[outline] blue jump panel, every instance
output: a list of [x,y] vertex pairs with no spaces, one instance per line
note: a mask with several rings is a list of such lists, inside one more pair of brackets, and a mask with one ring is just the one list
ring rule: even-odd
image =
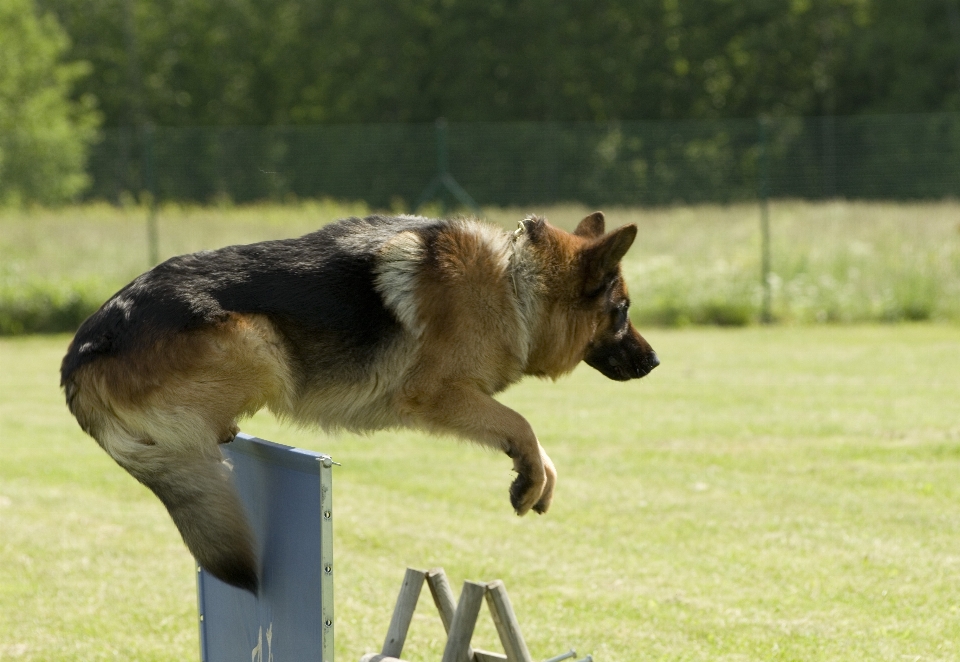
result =
[[277,444],[240,433],[231,443],[220,446],[232,466],[234,479],[256,537],[261,569],[261,587],[257,596],[223,583],[198,567],[201,659],[205,662],[281,662],[285,660],[333,662],[333,576],[331,460],[328,456]]

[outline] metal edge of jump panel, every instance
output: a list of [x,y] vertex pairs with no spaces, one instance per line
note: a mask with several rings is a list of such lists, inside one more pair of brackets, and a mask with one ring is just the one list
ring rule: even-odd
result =
[[318,473],[317,463],[322,465],[326,459],[332,464],[332,460],[329,455],[277,443],[240,432],[227,446],[232,451],[256,456],[275,463],[286,468],[312,473]]
[[199,633],[200,658],[201,662],[206,662],[209,658],[207,652],[207,644],[205,635],[204,620],[204,589],[202,583],[202,579],[201,568],[195,558],[191,557],[196,575],[197,593],[197,605]]
[[322,637],[322,662],[334,662],[334,602],[333,527],[332,470],[333,461],[328,455],[316,458],[320,468],[321,506],[321,562],[322,566],[321,581]]

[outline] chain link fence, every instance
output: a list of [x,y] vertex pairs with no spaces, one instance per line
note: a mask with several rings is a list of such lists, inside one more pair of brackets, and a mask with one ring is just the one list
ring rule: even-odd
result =
[[[711,121],[579,123],[456,123],[270,127],[106,128],[88,163],[93,182],[88,198],[118,200],[124,195],[150,192],[156,200],[206,202],[225,198],[237,203],[298,198],[361,200],[375,208],[414,209],[434,178],[447,171],[479,206],[512,206],[578,202],[591,206],[647,206],[748,201],[761,197],[810,199],[915,200],[960,197],[960,114],[940,114]],[[451,192],[442,187],[437,192],[454,202]]]

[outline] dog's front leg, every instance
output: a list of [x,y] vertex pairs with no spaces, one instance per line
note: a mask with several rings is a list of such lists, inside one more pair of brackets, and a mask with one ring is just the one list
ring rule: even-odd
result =
[[419,426],[441,432],[451,432],[457,435],[503,451],[512,458],[517,476],[509,490],[511,503],[518,515],[525,515],[531,508],[538,513],[545,513],[550,505],[556,480],[556,471],[553,463],[540,445],[532,428],[525,418],[475,387],[447,384],[444,388],[435,390],[428,396],[407,396],[405,406]]

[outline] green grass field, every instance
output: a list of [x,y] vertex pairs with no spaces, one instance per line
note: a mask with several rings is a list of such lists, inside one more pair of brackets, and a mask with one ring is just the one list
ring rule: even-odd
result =
[[[331,453],[343,466],[335,469],[336,647],[340,662],[380,649],[405,566],[444,566],[456,591],[463,579],[504,579],[535,660],[573,648],[602,662],[637,660],[956,660],[960,655],[960,333],[954,325],[903,325],[647,330],[664,363],[648,379],[624,384],[611,382],[586,367],[559,383],[527,382],[507,392],[502,400],[526,415],[558,467],[560,479],[552,511],[544,516],[514,517],[508,504],[509,460],[469,445],[407,432],[336,438],[285,427],[260,414],[242,427],[268,439]],[[194,566],[160,503],[112,462],[69,416],[57,387],[58,367],[67,336],[0,338],[0,660],[189,660],[198,658]],[[403,656],[412,662],[440,659],[443,629],[425,594]],[[495,631],[484,617],[474,645],[496,650]]]
[[[953,202],[902,204],[778,201],[771,205],[772,313],[776,320],[791,323],[923,320],[960,322],[960,204]],[[147,268],[146,209],[93,204],[56,210],[0,208],[0,335],[33,330],[69,330],[119,288]],[[757,321],[761,307],[759,210],[755,204],[649,209],[606,209],[609,227],[632,223],[639,225],[639,238],[623,263],[632,291],[634,319],[646,325],[683,326],[692,323],[742,325]],[[368,213],[364,205],[327,202],[306,202],[284,206],[267,204],[236,207],[195,207],[165,206],[159,210],[159,257],[241,243],[301,235],[337,218]],[[487,219],[511,229],[529,212],[541,213],[558,226],[571,229],[589,210],[572,204],[534,209],[485,209]]]

